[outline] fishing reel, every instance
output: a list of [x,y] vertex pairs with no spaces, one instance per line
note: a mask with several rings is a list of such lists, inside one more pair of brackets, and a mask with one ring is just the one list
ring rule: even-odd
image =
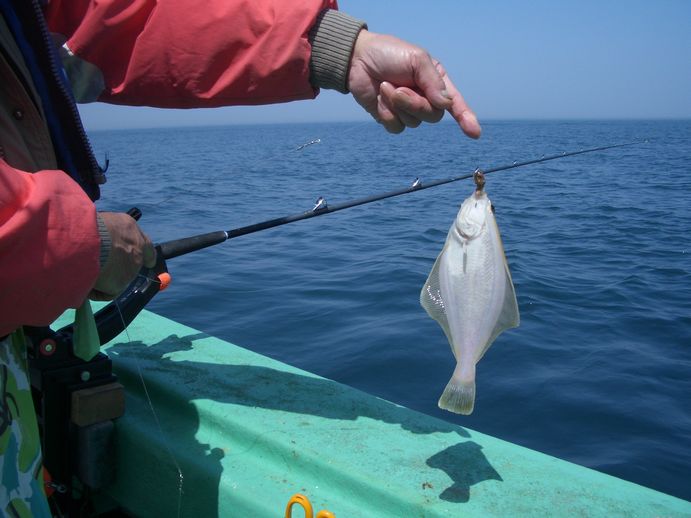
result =
[[[87,500],[89,492],[107,486],[113,478],[113,420],[124,414],[124,390],[113,374],[110,358],[100,353],[87,363],[73,354],[74,325],[68,325],[57,331],[48,328],[25,328],[25,334],[29,339],[29,366],[32,389],[39,425],[45,466],[53,478],[47,492],[54,491],[52,502],[59,507],[61,516],[81,515],[83,502]],[[330,205],[321,197],[311,210],[268,220],[229,230],[220,230],[162,243],[157,246],[157,262],[153,268],[145,268],[122,294],[95,314],[100,345],[110,342],[127,327],[157,293],[170,283],[166,260],[222,243],[230,239],[338,211],[474,177],[478,191],[483,189],[484,175],[571,156],[640,144],[641,140],[557,154],[491,168],[469,174],[423,183],[418,179],[405,188]],[[142,215],[137,208],[127,212],[136,220]],[[79,489],[82,495],[74,497]]]
[[[107,355],[99,353],[89,361],[84,361],[73,354],[74,323],[55,331],[48,327],[25,327],[32,394],[36,411],[42,450],[46,493],[52,506],[63,516],[80,516],[92,493],[109,485],[115,479],[114,420],[123,415],[125,410],[124,388],[113,373],[111,361]],[[158,292],[166,288],[170,280],[164,256],[157,246],[157,261],[153,268],[143,268],[124,292],[94,314],[100,346],[118,337]]]

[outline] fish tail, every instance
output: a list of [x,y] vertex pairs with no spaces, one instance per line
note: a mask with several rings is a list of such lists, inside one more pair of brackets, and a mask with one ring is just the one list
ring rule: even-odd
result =
[[468,382],[460,381],[454,376],[450,380],[445,389],[438,402],[439,408],[460,414],[467,415],[472,413],[474,406],[476,388],[474,380]]

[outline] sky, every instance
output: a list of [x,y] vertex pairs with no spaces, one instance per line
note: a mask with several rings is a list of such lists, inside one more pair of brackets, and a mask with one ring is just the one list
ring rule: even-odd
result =
[[[450,76],[480,120],[513,119],[596,119],[691,118],[691,0],[562,0],[558,1],[442,0],[341,0],[338,5],[342,11],[366,21],[371,31],[391,34],[421,46],[442,62]],[[169,110],[125,107],[94,103],[80,107],[86,128],[91,130],[120,128],[195,125],[368,120],[368,116],[350,96],[323,90],[316,100],[257,107],[233,107],[191,110]]]

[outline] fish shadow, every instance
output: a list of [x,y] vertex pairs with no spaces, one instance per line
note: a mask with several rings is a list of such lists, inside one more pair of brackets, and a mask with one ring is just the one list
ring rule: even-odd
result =
[[[193,401],[203,399],[251,407],[256,407],[343,421],[355,421],[361,417],[397,425],[413,434],[454,433],[463,438],[470,438],[470,433],[458,426],[435,418],[421,419],[418,413],[374,397],[363,398],[359,391],[327,379],[255,365],[209,363],[171,356],[172,353],[191,351],[195,341],[209,337],[204,332],[183,336],[171,335],[152,345],[136,342],[115,343],[107,351],[113,361],[114,370],[125,385],[135,387],[141,385],[140,374],[146,381],[146,392],[153,407],[172,397],[183,398],[176,402],[176,447],[191,453],[195,457],[199,469],[185,477],[184,497],[182,503],[182,515],[218,516],[218,498],[224,453],[222,449],[196,440],[202,420]],[[482,452],[482,448],[471,440],[450,447],[428,458],[426,462],[429,467],[442,470],[455,482],[438,496],[442,500],[461,503],[470,500],[470,486],[486,480],[502,480]],[[172,471],[160,474],[159,482],[171,495],[177,493],[178,475]],[[183,389],[170,392],[171,382]],[[143,494],[138,497],[144,501],[151,496]]]
[[444,490],[438,497],[443,500],[455,503],[467,503],[470,499],[470,487],[481,482],[492,480],[503,481],[500,475],[491,465],[482,451],[482,447],[473,441],[465,441],[450,447],[438,453],[427,459],[426,464],[433,468],[443,470],[453,480],[453,484]]

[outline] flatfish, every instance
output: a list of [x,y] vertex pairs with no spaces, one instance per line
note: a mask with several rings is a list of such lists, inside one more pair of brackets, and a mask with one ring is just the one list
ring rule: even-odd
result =
[[464,201],[450,229],[445,243],[421,292],[420,302],[430,316],[437,321],[445,333],[457,362],[454,372],[438,402],[439,408],[462,414],[471,414],[474,408],[476,365],[493,342],[504,330],[519,326],[519,313],[515,292],[491,202],[482,188],[484,179],[476,191]]

